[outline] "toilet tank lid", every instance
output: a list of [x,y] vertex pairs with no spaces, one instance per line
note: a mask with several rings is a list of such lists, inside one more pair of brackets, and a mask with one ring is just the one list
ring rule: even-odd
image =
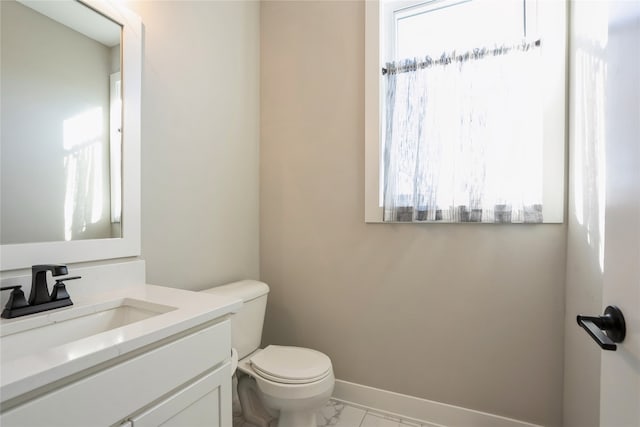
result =
[[269,292],[269,288],[267,284],[256,280],[243,280],[203,290],[202,292],[238,298],[243,300],[244,303],[265,295]]

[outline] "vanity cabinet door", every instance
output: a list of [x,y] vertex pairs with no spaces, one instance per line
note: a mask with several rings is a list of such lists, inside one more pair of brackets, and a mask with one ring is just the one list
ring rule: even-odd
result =
[[129,419],[133,427],[182,427],[186,426],[195,427],[226,427],[232,425],[231,404],[231,363],[226,364],[212,372],[205,375],[141,414]]

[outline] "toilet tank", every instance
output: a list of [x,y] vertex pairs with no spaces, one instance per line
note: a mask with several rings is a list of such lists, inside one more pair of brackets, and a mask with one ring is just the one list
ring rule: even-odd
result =
[[243,300],[243,306],[238,312],[233,314],[231,318],[231,326],[232,346],[237,350],[239,359],[242,359],[260,347],[268,292],[269,288],[267,284],[253,280],[244,280],[224,285],[219,286],[202,291],[208,293],[234,297]]

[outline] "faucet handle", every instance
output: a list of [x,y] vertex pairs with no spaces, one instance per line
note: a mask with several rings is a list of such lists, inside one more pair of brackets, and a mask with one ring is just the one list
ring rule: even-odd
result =
[[9,314],[12,310],[28,306],[28,303],[25,296],[23,291],[21,289],[22,285],[17,285],[13,286],[1,287],[0,291],[8,290],[12,290],[12,291],[6,305],[1,317],[6,318],[10,317]]
[[68,277],[60,279],[57,279],[55,284],[53,287],[51,295],[51,301],[56,301],[66,299],[71,299],[67,291],[65,286],[64,281],[71,280],[80,279],[82,276],[71,276],[73,277]]

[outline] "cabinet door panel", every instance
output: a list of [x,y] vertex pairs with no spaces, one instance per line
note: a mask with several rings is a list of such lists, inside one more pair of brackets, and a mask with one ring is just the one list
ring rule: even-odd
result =
[[134,427],[154,427],[158,426],[171,427],[222,427],[231,425],[231,371],[230,362],[199,379],[138,416],[131,418]]
[[197,401],[192,404],[188,407],[183,409],[168,420],[159,425],[161,427],[182,427],[186,426],[195,427],[221,427],[220,414],[219,390],[216,389],[203,396]]

